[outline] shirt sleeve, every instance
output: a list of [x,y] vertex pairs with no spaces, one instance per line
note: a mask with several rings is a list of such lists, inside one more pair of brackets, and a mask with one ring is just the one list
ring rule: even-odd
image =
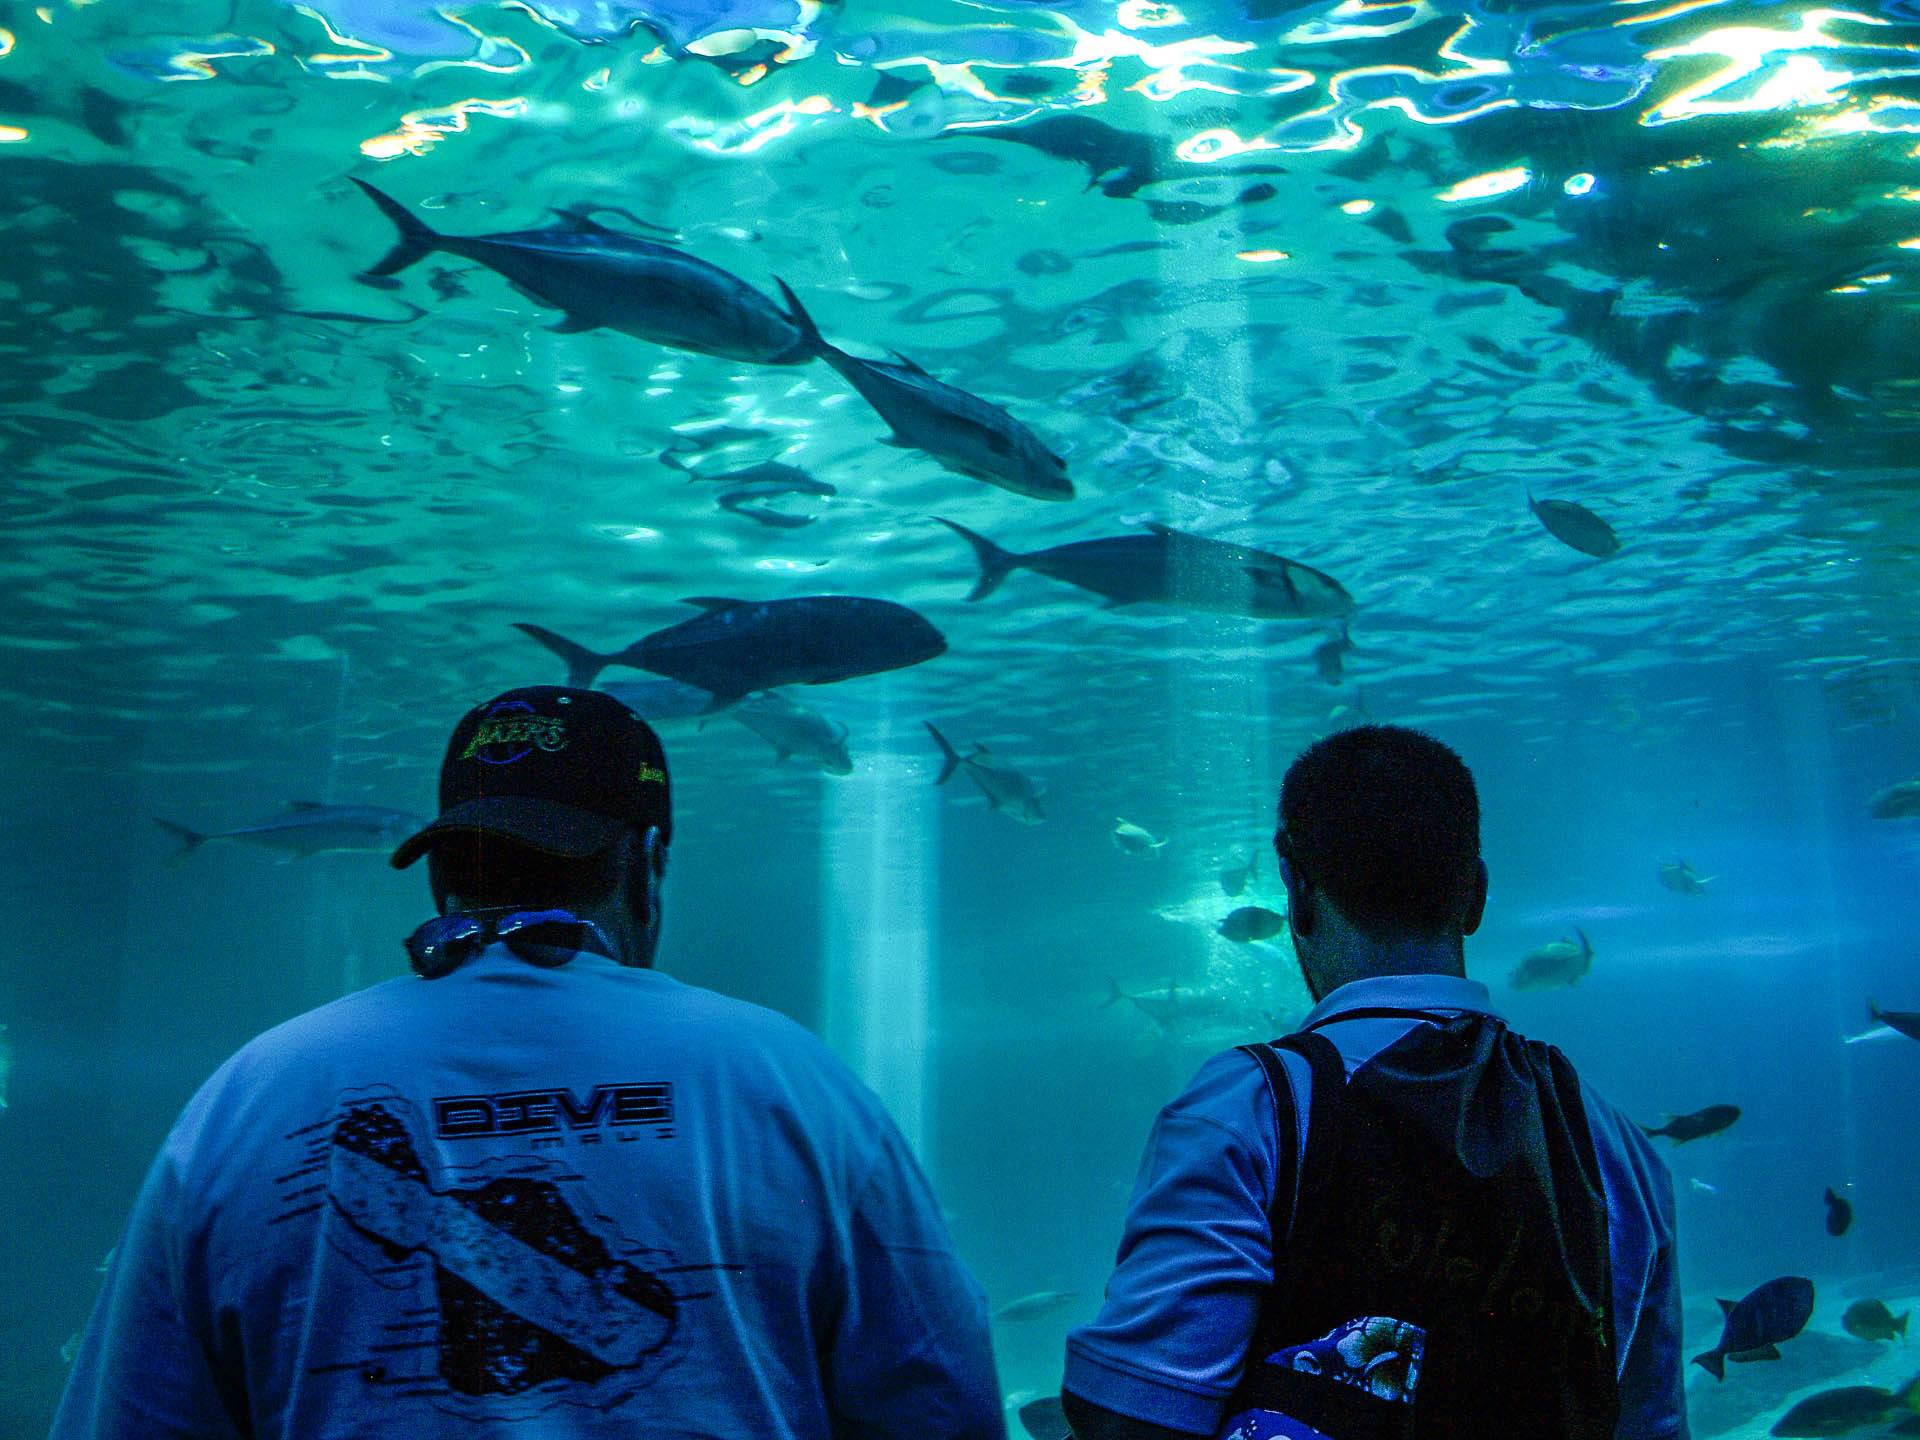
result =
[[927,1181],[898,1131],[885,1122],[880,1154],[853,1208],[848,1255],[823,1367],[835,1435],[870,1440],[935,1435],[960,1440],[1004,1440],[1005,1430],[984,1294],[956,1255]]
[[1688,1440],[1689,1432],[1685,1404],[1682,1335],[1682,1299],[1677,1279],[1677,1249],[1671,1181],[1662,1168],[1656,1181],[1654,1198],[1663,1227],[1631,1345],[1620,1373],[1620,1414],[1615,1440]]
[[1182,1097],[1160,1113],[1149,1139],[1131,1199],[1116,1264],[1097,1320],[1069,1336],[1064,1389],[1107,1410],[1162,1427],[1197,1434],[1214,1434],[1242,1367],[1274,1268],[1268,1211],[1280,1168],[1275,1150],[1272,1105],[1262,1073],[1250,1057],[1231,1051],[1207,1063]]
[[149,1170],[87,1326],[49,1440],[240,1440],[245,1410],[243,1387],[222,1384],[214,1365],[208,1340],[182,1287],[181,1230],[187,1208],[171,1139]]

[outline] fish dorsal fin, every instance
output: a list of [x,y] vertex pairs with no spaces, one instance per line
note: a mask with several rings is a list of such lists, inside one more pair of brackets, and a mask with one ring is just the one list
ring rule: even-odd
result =
[[289,800],[289,808],[296,811],[313,811],[326,808],[324,802],[302,799]]
[[735,598],[707,596],[682,597],[682,603],[698,607],[704,611],[713,612],[743,605],[747,602]]
[[1737,1302],[1722,1299],[1718,1299],[1716,1302],[1722,1310],[1724,1316],[1730,1316],[1736,1307]]
[[896,350],[890,352],[899,364],[910,373],[928,379],[935,378],[920,365],[907,356]]
[[554,207],[553,213],[566,223],[569,227],[581,231],[609,234],[619,233],[597,221],[587,209],[572,207]]

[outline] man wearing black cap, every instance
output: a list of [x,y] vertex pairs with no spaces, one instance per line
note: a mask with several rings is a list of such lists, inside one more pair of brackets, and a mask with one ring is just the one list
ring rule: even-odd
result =
[[666,760],[650,728],[599,691],[518,689],[474,709],[457,725],[441,771],[439,817],[394,852],[397,868],[425,856],[439,913],[406,942],[413,972],[293,1019],[245,1046],[191,1100],[150,1170],[79,1351],[53,1436],[98,1439],[392,1436],[420,1440],[522,1431],[543,1437],[999,1437],[1004,1434],[982,1294],[957,1260],[921,1171],[878,1101],[807,1032],[772,1012],[673,981],[651,970],[672,821]]

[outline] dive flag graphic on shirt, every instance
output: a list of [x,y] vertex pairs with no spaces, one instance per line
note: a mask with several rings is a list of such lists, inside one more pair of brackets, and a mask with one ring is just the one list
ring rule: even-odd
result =
[[714,1268],[674,1266],[670,1255],[595,1232],[604,1218],[586,1197],[583,1178],[558,1156],[516,1154],[432,1176],[423,1160],[410,1102],[391,1092],[363,1092],[344,1098],[332,1121],[309,1132],[311,1172],[325,1169],[325,1206],[338,1221],[335,1244],[374,1281],[373,1302],[391,1305],[382,1328],[394,1338],[381,1358],[315,1368],[335,1372],[351,1369],[389,1395],[418,1395],[457,1413],[498,1418],[529,1415],[564,1400],[602,1410],[626,1403],[670,1361],[686,1297],[676,1294],[659,1272]]

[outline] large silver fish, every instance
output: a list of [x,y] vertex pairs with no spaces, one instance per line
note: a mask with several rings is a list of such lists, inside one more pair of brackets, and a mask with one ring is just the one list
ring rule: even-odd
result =
[[1045,787],[989,753],[985,745],[977,745],[967,754],[961,754],[931,722],[923,722],[943,753],[943,767],[935,785],[944,785],[957,770],[964,769],[993,808],[1022,824],[1039,824],[1045,820],[1043,797]]
[[761,737],[774,748],[778,762],[796,756],[825,773],[838,776],[850,775],[854,767],[848,746],[849,728],[775,691],[748,697],[725,712],[728,716]]
[[393,276],[436,250],[455,254],[494,269],[527,296],[566,313],[554,330],[569,333],[605,327],[669,347],[759,364],[798,365],[812,359],[816,349],[798,324],[753,287],[723,269],[664,244],[609,229],[581,213],[564,213],[565,226],[476,236],[451,236],[436,232],[392,198],[361,179],[351,177],[400,230],[400,241],[366,274],[376,277]]
[[1590,970],[1595,951],[1583,931],[1575,928],[1578,944],[1563,939],[1551,942],[1525,956],[1510,974],[1509,985],[1516,990],[1571,986]]
[[1869,801],[1869,812],[1878,819],[1899,819],[1920,817],[1920,779],[1893,784],[1875,793]]
[[155,823],[182,842],[174,861],[182,860],[206,844],[218,841],[244,842],[281,853],[286,858],[305,858],[328,852],[388,852],[427,823],[424,818],[394,810],[369,806],[335,806],[313,801],[294,801],[287,814],[253,825],[220,832],[200,832],[162,818]]
[[1342,617],[1354,611],[1354,598],[1335,579],[1319,570],[1278,555],[1182,532],[1150,522],[1141,533],[1068,543],[1033,552],[1013,552],[953,521],[932,517],[965,539],[973,549],[982,573],[968,599],[976,602],[991,594],[1014,571],[1026,568],[1102,596],[1110,607],[1152,602],[1263,619]]
[[1074,491],[1063,459],[1048,448],[1036,434],[1002,408],[936,378],[903,356],[895,363],[860,360],[826,342],[794,292],[782,280],[778,282],[794,320],[801,327],[812,350],[847,379],[889,425],[892,432],[883,443],[924,452],[953,472],[1032,498],[1051,500],[1073,499]]
[[862,597],[827,595],[754,602],[721,597],[690,597],[684,602],[700,608],[701,615],[654,632],[618,652],[598,653],[542,627],[518,622],[515,626],[566,661],[569,686],[588,687],[607,665],[619,664],[647,670],[709,692],[714,710],[722,709],[752,692],[789,684],[823,684],[921,663],[946,651],[945,637],[917,612],[893,602]]

